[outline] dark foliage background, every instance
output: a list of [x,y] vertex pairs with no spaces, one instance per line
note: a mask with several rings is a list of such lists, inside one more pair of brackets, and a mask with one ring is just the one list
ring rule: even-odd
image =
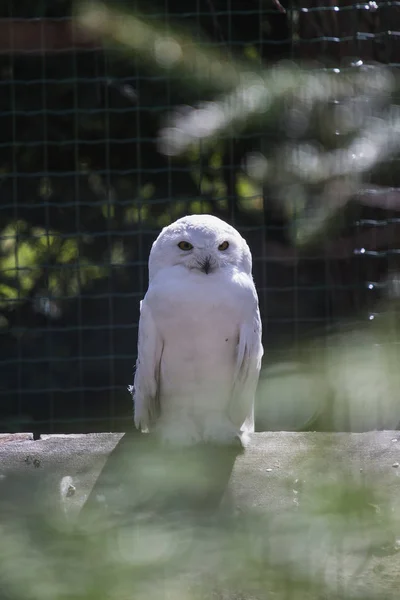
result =
[[[384,282],[389,270],[396,268],[397,254],[386,250],[396,248],[396,210],[352,203],[338,240],[325,239],[311,252],[299,253],[288,235],[288,220],[268,186],[256,186],[242,169],[246,154],[268,143],[261,131],[217,142],[206,153],[171,159],[160,153],[154,140],[170,108],[212,98],[214,92],[181,85],[169,77],[153,73],[127,55],[102,48],[72,28],[70,2],[56,1],[0,0],[0,311],[0,430],[46,432],[124,430],[130,426],[131,400],[126,387],[131,382],[135,357],[139,302],[147,286],[147,259],[150,246],[161,227],[188,212],[211,212],[235,225],[247,237],[254,255],[254,274],[260,297],[266,349],[265,362],[274,361],[284,347],[343,319],[367,319],[382,288],[369,282]],[[146,11],[152,18],[183,24],[215,45],[227,48],[237,57],[267,65],[284,58],[317,59],[335,66],[359,59],[385,62],[395,66],[399,61],[397,27],[399,10],[394,2],[371,2],[359,6],[345,0],[336,11],[333,2],[282,2],[281,7],[266,0],[171,0],[146,2]],[[371,251],[362,255],[353,253],[367,240]]]

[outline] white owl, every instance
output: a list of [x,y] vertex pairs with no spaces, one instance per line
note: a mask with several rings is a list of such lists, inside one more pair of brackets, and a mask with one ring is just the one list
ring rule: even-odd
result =
[[248,245],[238,231],[220,219],[209,215],[194,215],[184,217],[164,228],[153,244],[149,259],[149,288],[141,304],[138,339],[138,356],[133,388],[135,425],[143,431],[154,431],[166,442],[176,445],[190,445],[202,442],[228,444],[254,430],[254,399],[262,360],[261,323],[257,295],[252,276],[252,258]]

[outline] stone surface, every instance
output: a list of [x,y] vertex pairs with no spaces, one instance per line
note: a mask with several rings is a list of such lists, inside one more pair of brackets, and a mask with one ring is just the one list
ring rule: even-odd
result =
[[[50,510],[57,514],[61,512],[68,516],[77,513],[83,505],[111,451],[123,434],[95,434],[43,436],[34,442],[32,434],[16,434],[12,436],[6,434],[0,442],[0,512],[11,511],[17,514],[46,513]],[[75,485],[76,493],[72,496],[68,496],[68,502],[64,503],[69,484]]]

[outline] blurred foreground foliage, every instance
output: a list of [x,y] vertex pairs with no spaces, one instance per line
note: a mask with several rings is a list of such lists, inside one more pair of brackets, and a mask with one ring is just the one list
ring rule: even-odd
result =
[[[58,498],[51,497],[56,490],[45,484],[34,486],[35,494],[26,500],[26,513],[16,513],[14,504],[2,509],[0,557],[0,582],[3,596],[11,600],[106,599],[169,598],[179,600],[255,600],[268,598],[302,600],[349,600],[354,598],[396,600],[398,593],[399,514],[396,487],[396,471],[384,456],[387,442],[394,447],[396,440],[380,443],[357,442],[354,435],[280,434],[271,445],[266,437],[253,440],[254,447],[238,458],[233,450],[212,447],[189,449],[185,452],[157,448],[138,438],[116,458],[111,456],[79,516],[68,513],[68,504],[82,493],[82,478],[77,472],[77,487],[60,485]],[[50,474],[49,455],[44,469]],[[233,465],[232,481],[225,488]]]

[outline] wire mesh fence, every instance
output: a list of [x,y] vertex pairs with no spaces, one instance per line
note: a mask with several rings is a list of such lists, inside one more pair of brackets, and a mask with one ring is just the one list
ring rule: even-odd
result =
[[[254,256],[254,274],[260,298],[267,363],[289,344],[296,344],[304,335],[354,315],[369,319],[391,267],[396,268],[397,207],[362,204],[359,210],[348,213],[340,235],[323,242],[310,253],[299,253],[289,237],[289,221],[267,184],[256,184],[243,169],[245,158],[270,142],[261,129],[219,139],[203,154],[200,147],[180,159],[161,153],[155,142],[169,112],[175,107],[213,99],[214,90],[189,84],[184,87],[175,77],[157,72],[134,54],[120,52],[76,26],[70,2],[22,2],[0,1],[0,370],[0,429],[10,431],[58,432],[124,430],[130,426],[132,409],[127,387],[131,381],[135,359],[139,302],[147,286],[147,259],[152,241],[162,227],[185,213],[210,212],[234,224],[248,240]],[[399,59],[400,2],[314,2],[276,2],[264,0],[169,0],[146,4],[146,20],[168,29],[171,24],[185,27],[201,47],[229,51],[239,60],[267,67],[282,59],[317,59],[329,68],[346,67],[353,61],[377,61],[398,67]],[[152,48],[162,63],[171,59],[163,44]],[[113,2],[122,10],[128,4]]]

